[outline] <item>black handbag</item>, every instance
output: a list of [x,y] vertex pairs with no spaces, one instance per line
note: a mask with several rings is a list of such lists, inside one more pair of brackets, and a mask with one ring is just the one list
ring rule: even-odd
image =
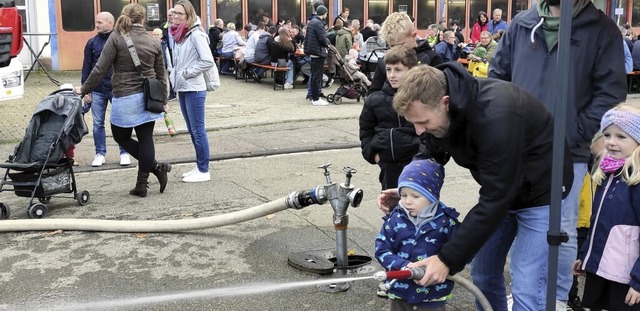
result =
[[165,87],[159,79],[155,78],[150,78],[144,77],[139,59],[134,45],[129,35],[125,33],[123,36],[136,68],[143,80],[143,97],[145,105],[145,109],[150,112],[156,113],[160,113],[164,111],[164,104],[166,100],[166,92]]

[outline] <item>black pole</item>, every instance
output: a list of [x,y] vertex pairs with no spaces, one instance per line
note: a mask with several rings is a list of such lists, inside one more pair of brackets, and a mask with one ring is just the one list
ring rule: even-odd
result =
[[556,90],[554,105],[554,128],[551,193],[549,228],[547,238],[549,246],[546,306],[547,311],[556,311],[556,300],[558,265],[559,245],[563,242],[567,243],[568,237],[566,232],[561,232],[561,223],[563,176],[564,155],[565,149],[566,115],[566,109],[568,94],[568,87],[570,64],[570,48],[571,26],[573,7],[573,1],[562,0],[559,33],[557,65],[558,73],[557,77],[546,77],[550,78],[556,78],[557,85],[561,86]]

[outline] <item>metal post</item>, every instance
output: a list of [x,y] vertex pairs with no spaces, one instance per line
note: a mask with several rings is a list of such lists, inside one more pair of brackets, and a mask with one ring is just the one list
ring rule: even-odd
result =
[[548,262],[548,268],[546,306],[546,311],[554,311],[556,307],[557,280],[559,247],[567,233],[561,232],[561,219],[563,180],[563,173],[565,145],[566,119],[566,106],[568,95],[568,87],[570,64],[570,50],[571,28],[573,5],[573,1],[562,0],[561,3],[561,10],[559,34],[557,66],[559,68],[557,77],[546,77],[549,78],[557,78],[556,85],[560,86],[557,91],[554,104],[554,129],[551,194],[548,240],[549,245]]

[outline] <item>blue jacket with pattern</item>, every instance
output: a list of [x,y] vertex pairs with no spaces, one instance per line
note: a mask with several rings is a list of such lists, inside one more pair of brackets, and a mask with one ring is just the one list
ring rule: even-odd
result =
[[[447,242],[457,227],[459,213],[440,202],[435,215],[432,219],[423,222],[415,226],[403,208],[398,206],[392,212],[385,221],[375,243],[375,255],[380,264],[388,271],[400,270],[405,267],[411,262],[416,262],[437,254],[443,244]],[[445,304],[453,288],[453,282],[448,280],[443,283],[424,287],[417,284],[412,280],[397,280],[388,291],[389,299],[401,299],[410,304],[431,307],[437,307]]]

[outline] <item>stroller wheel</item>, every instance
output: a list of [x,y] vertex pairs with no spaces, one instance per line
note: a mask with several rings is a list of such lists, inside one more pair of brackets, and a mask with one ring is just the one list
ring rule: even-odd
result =
[[28,207],[27,212],[28,217],[33,219],[37,219],[44,218],[48,211],[46,205],[45,205],[41,203],[35,203]]
[[327,102],[332,103],[334,102],[334,94],[331,94],[327,95]]
[[343,104],[342,103],[342,96],[338,95],[335,95],[333,99],[333,103],[337,105]]
[[4,203],[0,203],[0,219],[8,219],[10,215],[10,209],[8,205]]
[[48,197],[42,197],[38,198],[39,202],[44,203],[42,204],[46,204],[50,202],[51,198],[51,196],[46,196]]
[[90,195],[88,191],[85,190],[79,193],[78,193],[76,198],[78,203],[82,206],[86,205],[89,201],[90,199]]

